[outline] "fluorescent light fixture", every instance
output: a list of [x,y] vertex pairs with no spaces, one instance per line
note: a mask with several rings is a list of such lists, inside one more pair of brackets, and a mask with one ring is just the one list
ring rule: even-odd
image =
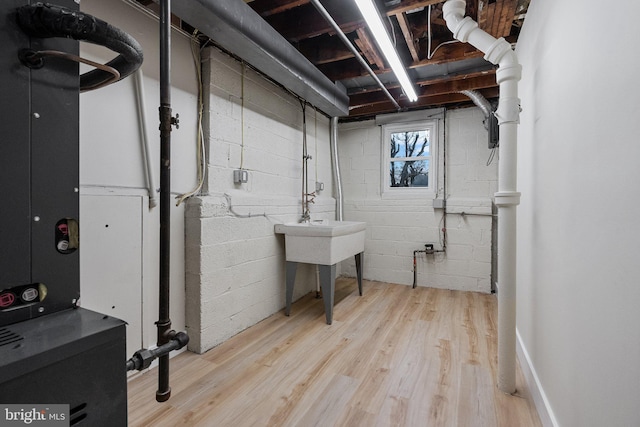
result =
[[363,16],[378,45],[397,78],[410,102],[417,101],[417,95],[403,65],[402,64],[383,24],[379,14],[372,0],[354,0]]

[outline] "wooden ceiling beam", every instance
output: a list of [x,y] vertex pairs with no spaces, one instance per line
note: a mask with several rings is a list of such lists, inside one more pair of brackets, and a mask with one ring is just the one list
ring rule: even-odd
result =
[[470,79],[477,79],[483,77],[491,76],[494,82],[496,82],[495,77],[496,72],[495,68],[485,70],[477,71],[469,73],[458,73],[458,74],[442,76],[430,79],[425,79],[416,81],[416,85],[421,86],[443,83],[453,81],[465,80]]
[[[451,105],[464,105],[471,104],[470,99],[464,95],[459,93],[446,94],[421,97],[418,101],[411,103],[404,101],[400,101],[401,108],[408,110],[441,107]],[[396,107],[388,100],[383,103],[354,107],[350,107],[349,119],[367,118],[372,117],[378,114],[391,113],[396,112]],[[499,95],[499,87],[480,90],[480,92],[486,99],[496,99]]]
[[446,0],[404,0],[397,5],[389,7],[384,13],[388,16],[397,15],[398,13],[402,13],[423,7],[428,7],[429,5],[433,5],[446,2]]
[[467,7],[466,11],[468,16],[472,17],[477,23],[478,19],[478,8],[479,0],[467,0]]
[[358,28],[360,29],[356,30],[357,37],[354,41],[364,56],[371,65],[375,65],[380,70],[385,69],[385,64],[381,56],[368,35],[367,31],[363,28]]
[[408,20],[404,12],[400,12],[395,15],[402,32],[409,51],[414,62],[418,62],[420,60],[413,35],[410,29]]
[[[271,25],[287,39],[294,42],[324,34],[333,34],[334,30],[307,0],[299,0],[292,2],[296,4],[276,13],[262,15],[267,21]],[[355,3],[342,0],[323,0],[323,5],[340,27],[342,31],[348,34],[359,28],[364,28],[366,25]],[[422,7],[442,3],[447,0],[405,0],[399,4],[381,12],[387,16],[393,16]],[[266,2],[261,7],[262,1],[256,0],[248,4],[259,13],[260,9],[268,10],[267,5],[271,2]],[[284,3],[278,7],[286,7],[292,4],[291,0],[270,0],[276,4]]]
[[[450,81],[464,80],[486,76],[494,76],[493,79],[495,79],[496,69],[491,67],[490,69],[474,71],[475,72],[461,73],[441,76],[427,79],[418,80],[414,83],[419,87],[429,85],[443,83]],[[381,89],[377,86],[370,86],[358,89],[352,89],[348,92],[350,96],[379,91]],[[388,86],[394,88],[399,88],[399,85]]]
[[[426,59],[426,58],[417,63],[412,64],[410,68],[422,67],[427,65],[448,63],[471,58],[483,57],[485,55],[469,43],[463,43],[459,42],[442,46],[434,55],[431,60]],[[509,36],[504,38],[510,43],[516,42],[516,38],[512,36]]]
[[511,31],[512,24],[515,16],[518,0],[504,0],[502,12],[500,16],[500,20],[496,30],[496,37],[505,37],[509,35]]
[[[433,96],[460,92],[466,90],[473,90],[484,89],[498,86],[494,75],[489,74],[472,77],[425,83],[417,90],[418,98],[429,97]],[[387,101],[386,96],[380,91],[372,92],[354,95],[350,95],[350,108],[381,103]],[[387,88],[397,100],[402,99],[400,95],[400,89],[396,87]]]
[[[487,23],[489,20],[489,12],[488,8],[489,4],[487,0],[479,0],[478,5],[478,13],[477,22],[480,29],[487,30]],[[491,15],[491,20],[493,19],[493,15]],[[491,9],[491,13],[493,13],[493,9]]]
[[342,60],[353,58],[354,54],[345,46],[343,42],[336,37],[321,36],[313,39],[305,40],[299,42],[298,47],[299,51],[313,63],[317,66],[323,64],[327,64],[333,62],[344,61]]
[[[264,17],[288,11],[296,7],[302,6],[310,3],[310,0],[254,0],[248,3],[254,10]],[[400,4],[393,6],[382,12],[389,16],[395,15],[416,9],[445,2],[447,0],[403,0]]]
[[[416,68],[431,65],[448,63],[466,59],[482,57],[483,53],[474,48],[472,45],[465,43],[457,43],[443,46],[431,60],[424,59],[417,63],[412,64],[409,68]],[[329,60],[317,67],[332,81],[348,79],[368,75],[355,58],[334,63],[329,63]],[[391,71],[387,69],[375,71],[382,73]],[[511,39],[507,37],[507,42]]]
[[255,0],[249,3],[248,3],[252,8],[255,11],[259,14],[264,18],[265,17],[284,12],[289,10],[309,3],[309,0]]
[[478,6],[478,23],[480,28],[497,38],[501,37],[505,37],[510,34],[512,25],[518,4],[518,0],[496,0],[496,2],[489,4],[487,0],[480,0]]
[[484,56],[482,52],[478,51],[475,47],[467,43],[451,43],[443,46],[439,49],[437,51],[430,60],[426,58],[417,63],[412,64],[411,68],[429,65],[440,64],[458,61],[460,60],[480,57]]
[[317,68],[332,81],[347,80],[345,79],[357,78],[368,74],[363,68],[361,64],[355,58],[341,61],[329,62],[317,65]]
[[495,75],[484,75],[478,77],[446,81],[439,83],[428,84],[421,87],[418,92],[418,96],[430,96],[448,93],[460,92],[467,90],[473,90],[484,89],[498,86]]
[[[286,11],[266,17],[266,21],[287,40],[294,43],[304,39],[312,38],[324,34],[334,34],[335,30],[333,28],[315,8],[312,4],[306,4]],[[359,28],[365,27],[365,24],[360,13],[357,9],[355,3],[335,0],[323,0],[323,5],[339,26],[344,33],[350,33]]]

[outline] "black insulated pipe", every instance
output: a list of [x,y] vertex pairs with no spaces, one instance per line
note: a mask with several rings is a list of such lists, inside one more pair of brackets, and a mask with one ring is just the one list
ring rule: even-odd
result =
[[[119,76],[114,80],[111,73],[102,68],[92,70],[80,76],[80,91],[87,91],[101,87],[113,81],[122,80],[137,70],[143,62],[143,51],[138,42],[128,34],[104,21],[88,14],[47,3],[37,2],[37,3],[17,8],[17,15],[18,23],[25,33],[32,37],[45,38],[69,38],[106,47],[119,54],[118,56],[104,65],[105,67],[117,70]],[[77,60],[75,56],[66,54],[67,59]]]

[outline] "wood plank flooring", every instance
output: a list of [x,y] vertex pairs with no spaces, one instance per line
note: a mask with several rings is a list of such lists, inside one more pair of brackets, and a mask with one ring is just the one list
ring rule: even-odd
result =
[[518,367],[516,396],[505,395],[496,388],[497,351],[497,306],[495,296],[364,281],[364,296],[359,297],[354,279],[339,279],[337,283],[333,325],[326,325],[322,301],[309,294],[293,305],[290,318],[279,312],[201,356],[187,352],[172,359],[171,368],[172,398],[166,403],[155,403],[156,370],[145,373],[129,381],[129,425],[134,426],[379,426],[541,426],[522,375]]

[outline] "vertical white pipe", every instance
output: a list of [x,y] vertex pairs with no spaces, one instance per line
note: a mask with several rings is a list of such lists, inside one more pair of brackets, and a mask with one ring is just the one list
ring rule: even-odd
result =
[[517,191],[517,126],[519,122],[520,102],[518,98],[518,83],[521,73],[521,67],[509,43],[502,39],[498,39],[478,28],[478,24],[469,17],[464,17],[466,5],[465,0],[447,0],[443,7],[443,13],[448,27],[459,41],[470,43],[485,54],[485,59],[500,66],[496,73],[497,81],[500,86],[500,102],[496,114],[500,128],[499,155],[499,174],[498,191],[495,195],[495,202],[498,207],[498,386],[501,391],[508,393],[515,393],[516,347],[516,210],[521,196]]
[[331,117],[331,143],[332,165],[334,180],[334,184],[336,191],[335,198],[336,196],[336,220],[341,221],[343,220],[343,194],[339,160],[337,143],[338,135],[338,117]]
[[504,123],[500,125],[499,174],[498,192],[495,197],[498,208],[498,388],[504,392],[513,394],[516,390],[515,378],[516,362],[516,248],[517,244],[516,225],[516,209],[519,202],[519,193],[515,192],[517,184],[517,123]]
[[143,75],[140,67],[138,68],[134,75],[135,79],[136,100],[138,116],[138,123],[140,131],[141,143],[144,161],[145,174],[149,198],[149,210],[157,206],[156,190],[154,182],[152,166],[151,162],[147,128],[146,123],[146,115],[144,86]]
[[516,259],[515,247],[516,243],[516,206],[499,206],[498,211],[498,325],[498,388],[506,393],[513,393],[517,390],[515,386],[516,354],[516,329],[515,325],[516,315],[516,271],[515,267]]

